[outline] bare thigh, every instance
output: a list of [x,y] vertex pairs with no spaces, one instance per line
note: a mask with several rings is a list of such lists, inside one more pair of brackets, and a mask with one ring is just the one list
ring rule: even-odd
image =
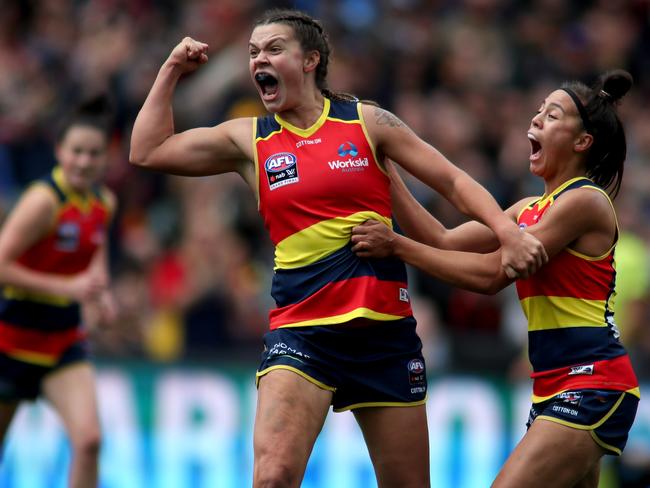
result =
[[73,443],[79,439],[98,438],[100,429],[99,424],[95,377],[93,367],[87,362],[77,362],[48,374],[43,381],[42,389],[44,397],[48,400],[60,416]]
[[379,488],[424,488],[430,486],[429,473],[429,454],[428,431],[425,405],[410,407],[374,407],[360,408],[353,411],[362,431],[373,463]]
[[260,379],[254,432],[254,486],[272,486],[295,487],[299,486],[316,439],[321,430],[331,404],[332,392],[320,388],[296,373],[282,369],[276,369],[266,374]]
[[[493,484],[493,488],[525,487],[530,488],[546,488],[550,486],[557,488],[567,488],[597,486],[598,480],[598,463],[604,452],[595,442],[588,431],[576,429],[543,419],[537,418],[533,424],[507,460]],[[594,482],[595,477],[595,485],[585,484]]]

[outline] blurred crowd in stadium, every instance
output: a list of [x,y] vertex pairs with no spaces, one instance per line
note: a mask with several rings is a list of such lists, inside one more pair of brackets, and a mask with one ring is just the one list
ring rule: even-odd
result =
[[[528,173],[529,144],[525,132],[544,95],[565,79],[588,81],[606,69],[625,68],[637,81],[620,110],[629,140],[623,190],[616,200],[622,239],[617,251],[618,273],[617,321],[642,381],[650,378],[650,75],[650,3],[646,0],[602,0],[571,2],[560,0],[306,0],[290,2],[253,0],[0,0],[0,217],[9,209],[24,186],[53,167],[51,144],[58,119],[81,97],[108,92],[117,110],[107,182],[120,199],[111,248],[114,289],[121,307],[117,322],[92,330],[97,357],[163,360],[257,357],[267,324],[272,249],[257,213],[255,198],[237,175],[195,179],[159,175],[130,167],[127,157],[131,126],[162,61],[181,38],[187,34],[210,45],[210,64],[181,82],[175,104],[177,129],[217,123],[221,118],[260,114],[263,109],[248,75],[247,44],[253,18],[262,10],[275,5],[302,8],[323,21],[332,37],[334,59],[330,74],[330,88],[374,100],[398,115],[418,133],[490,190],[504,208],[525,195],[544,191]],[[490,297],[453,289],[413,271],[410,285],[430,372],[477,371],[521,377],[529,373],[524,359],[525,323],[513,290]],[[408,180],[418,199],[449,227],[465,219],[418,181]]]

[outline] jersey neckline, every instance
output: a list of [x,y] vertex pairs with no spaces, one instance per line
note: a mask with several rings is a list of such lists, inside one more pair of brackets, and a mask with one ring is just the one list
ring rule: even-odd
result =
[[277,114],[274,115],[275,119],[279,125],[293,133],[294,133],[303,137],[309,137],[315,133],[324,124],[328,117],[331,103],[327,97],[324,97],[324,101],[322,113],[313,125],[308,128],[304,129],[295,126],[284,120]]

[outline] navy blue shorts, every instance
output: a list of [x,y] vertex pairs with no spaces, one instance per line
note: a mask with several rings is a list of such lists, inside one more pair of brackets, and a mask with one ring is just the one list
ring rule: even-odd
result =
[[275,369],[291,370],[320,387],[333,392],[332,406],[335,411],[375,406],[413,406],[425,403],[427,388],[425,365],[421,351],[422,343],[415,331],[416,322],[412,317],[398,321],[382,322],[359,319],[348,323],[328,326],[288,327],[276,329],[265,334],[262,360],[257,373],[257,382],[265,374]]
[[0,353],[0,400],[8,401],[23,400],[34,400],[40,395],[43,378],[48,374],[63,367],[76,362],[88,359],[87,342],[79,341],[68,348],[62,355],[58,362],[51,366],[45,366],[15,359],[4,354]]
[[604,449],[607,454],[620,455],[624,448],[637,411],[639,398],[633,394],[627,392],[607,390],[583,389],[563,392],[547,400],[532,405],[527,424],[528,429],[536,418],[542,418],[562,424],[577,429],[590,431],[594,441]]

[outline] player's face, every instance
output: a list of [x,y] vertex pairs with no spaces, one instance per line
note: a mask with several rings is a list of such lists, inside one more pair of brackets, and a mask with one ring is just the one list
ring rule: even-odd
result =
[[262,101],[269,112],[275,113],[290,109],[299,104],[299,98],[304,86],[304,67],[305,57],[300,42],[296,39],[292,28],[283,24],[270,24],[256,27],[253,31],[249,43],[249,69]]
[[530,170],[533,174],[545,178],[550,178],[563,169],[563,165],[575,157],[575,149],[578,138],[584,131],[578,110],[570,96],[563,90],[555,90],[544,100],[537,113],[533,118],[528,133],[528,137],[531,143]]
[[73,189],[83,192],[89,190],[101,177],[105,168],[107,159],[107,143],[105,134],[97,128],[84,125],[74,125],[69,128],[56,148],[56,156],[59,164],[62,168],[67,182]]

